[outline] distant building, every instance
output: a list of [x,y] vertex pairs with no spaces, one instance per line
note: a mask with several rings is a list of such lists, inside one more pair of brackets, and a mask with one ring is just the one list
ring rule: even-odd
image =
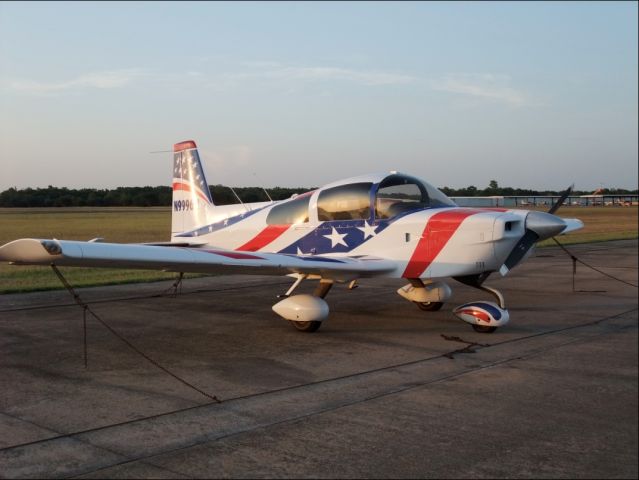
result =
[[[518,207],[528,208],[533,207],[549,207],[560,199],[560,195],[548,196],[500,196],[478,197],[449,197],[461,207],[476,207],[480,208],[503,207],[509,208]],[[596,192],[590,195],[574,196],[570,196],[565,200],[564,205],[569,206],[635,206],[639,205],[639,195],[621,195],[599,194]]]
[[456,204],[462,207],[501,207],[505,206],[504,201],[505,197],[501,196],[491,196],[489,197],[450,197]]

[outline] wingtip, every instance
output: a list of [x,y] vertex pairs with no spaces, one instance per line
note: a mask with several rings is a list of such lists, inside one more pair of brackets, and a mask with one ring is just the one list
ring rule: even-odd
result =
[[22,238],[0,246],[0,261],[8,262],[18,264],[38,264],[49,263],[55,257],[61,254],[60,244],[54,240],[50,240],[27,238]]

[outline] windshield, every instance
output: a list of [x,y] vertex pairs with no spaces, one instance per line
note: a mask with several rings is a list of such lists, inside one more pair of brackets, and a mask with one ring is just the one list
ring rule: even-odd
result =
[[383,180],[380,184],[376,195],[375,204],[375,215],[377,219],[385,219],[392,218],[403,213],[427,208],[456,206],[456,204],[436,188],[416,178],[399,174],[393,174]]

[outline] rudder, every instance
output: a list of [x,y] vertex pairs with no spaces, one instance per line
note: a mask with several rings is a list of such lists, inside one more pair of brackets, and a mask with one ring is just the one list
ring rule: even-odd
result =
[[214,204],[201,163],[196,144],[192,139],[174,144],[174,155],[172,189],[172,237],[180,233],[191,230],[207,223],[207,212]]

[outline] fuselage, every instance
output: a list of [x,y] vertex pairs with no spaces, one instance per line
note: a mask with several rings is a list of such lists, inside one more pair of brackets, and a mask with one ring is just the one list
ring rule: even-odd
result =
[[[516,210],[459,208],[435,188],[420,180],[393,172],[389,174],[370,175],[344,180],[283,201],[209,207],[197,228],[172,234],[172,242],[190,241],[229,250],[329,257],[375,257],[395,261],[398,267],[386,276],[398,278],[428,278],[470,275],[497,270],[523,233],[527,211]],[[206,209],[207,205],[195,204],[195,208]]]

